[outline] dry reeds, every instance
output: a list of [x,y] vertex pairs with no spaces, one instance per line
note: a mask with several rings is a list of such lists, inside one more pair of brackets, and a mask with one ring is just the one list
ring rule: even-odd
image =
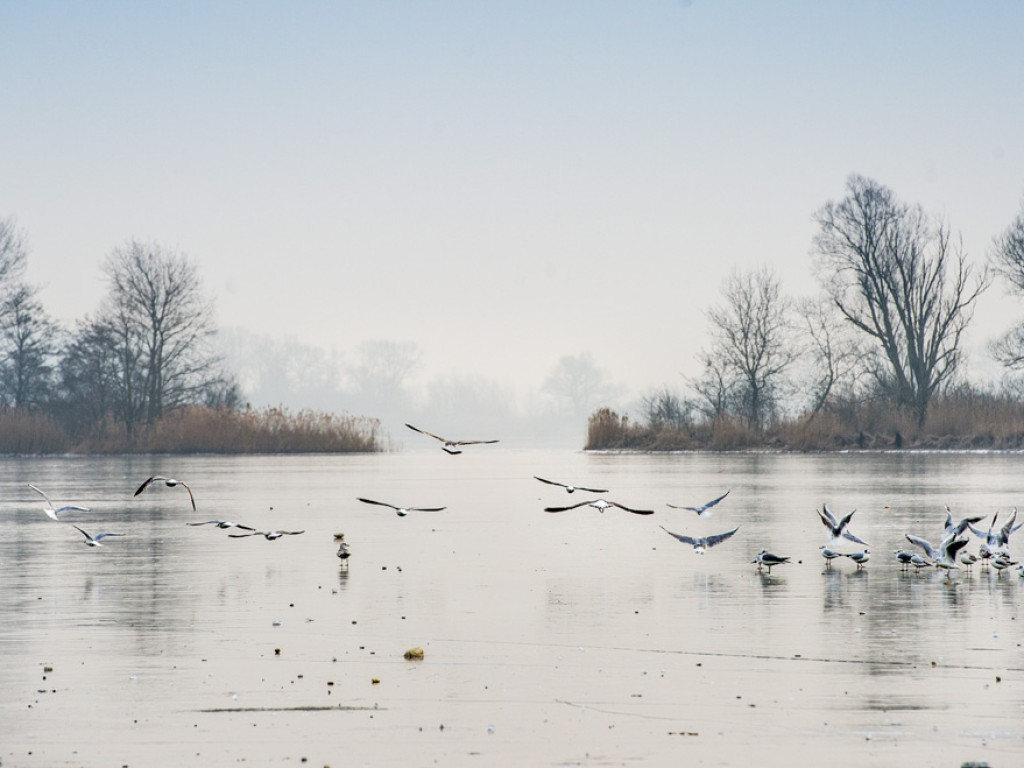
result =
[[65,430],[48,414],[12,408],[0,411],[0,454],[57,454],[69,452],[71,446],[71,442]]

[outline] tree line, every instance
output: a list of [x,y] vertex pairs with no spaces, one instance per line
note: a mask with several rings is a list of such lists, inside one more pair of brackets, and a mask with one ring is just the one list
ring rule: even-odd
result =
[[[888,187],[859,175],[851,175],[841,199],[827,202],[814,214],[813,269],[821,289],[820,296],[801,300],[786,295],[775,272],[768,266],[733,273],[725,280],[719,303],[706,311],[711,343],[700,355],[701,374],[687,379],[684,395],[664,386],[642,396],[638,424],[604,408],[592,417],[588,448],[611,447],[631,440],[642,445],[663,440],[662,447],[714,445],[716,429],[735,435],[740,443],[793,442],[796,426],[805,432],[816,421],[829,420],[838,430],[856,431],[855,444],[864,445],[866,427],[891,430],[893,446],[902,447],[902,431],[922,434],[937,403],[954,403],[960,414],[969,400],[977,410],[983,394],[1008,406],[1020,406],[1020,394],[1010,385],[1000,392],[979,393],[965,376],[963,341],[979,299],[998,276],[1019,296],[1024,296],[1024,209],[994,241],[987,262],[979,267],[969,262],[961,239],[953,234],[949,224],[902,200]],[[1009,373],[1024,370],[1024,322],[1017,323],[988,349]],[[1016,424],[1024,416],[1017,407]]]

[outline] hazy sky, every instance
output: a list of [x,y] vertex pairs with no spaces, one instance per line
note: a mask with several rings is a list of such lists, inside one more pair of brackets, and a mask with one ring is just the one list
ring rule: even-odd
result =
[[[130,237],[157,241],[196,258],[223,324],[347,351],[366,339],[413,340],[424,349],[423,377],[447,372],[495,377],[519,387],[536,387],[561,355],[586,351],[631,389],[681,383],[679,373],[696,373],[695,355],[707,342],[704,314],[732,268],[773,264],[792,293],[811,293],[812,213],[826,201],[841,198],[849,173],[865,174],[949,221],[978,262],[1020,208],[1024,187],[1024,2],[868,1],[744,2],[663,0],[470,2],[58,2],[0,1],[0,217],[14,216],[30,240],[29,274],[53,315],[68,322],[94,311],[103,289],[99,266],[109,251]],[[996,288],[983,297],[971,342],[977,347],[1007,326],[1017,308]]]

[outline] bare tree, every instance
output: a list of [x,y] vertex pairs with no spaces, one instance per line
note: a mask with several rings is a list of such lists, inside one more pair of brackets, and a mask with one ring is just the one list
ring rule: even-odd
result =
[[663,427],[682,428],[688,426],[691,422],[689,405],[675,393],[670,390],[666,385],[642,396],[639,405],[641,415],[648,426],[655,429]]
[[741,410],[749,426],[756,430],[762,430],[777,403],[778,388],[784,375],[797,356],[791,333],[790,301],[782,295],[779,280],[768,267],[746,272],[735,272],[727,279],[723,288],[724,303],[707,311],[706,315],[711,324],[713,348],[705,360],[705,369],[713,369],[715,360],[721,362],[722,380],[727,390],[738,396]]
[[819,229],[814,242],[822,261],[821,280],[844,317],[877,343],[887,364],[878,381],[891,389],[898,405],[910,408],[919,425],[924,423],[930,401],[943,385],[952,380],[961,362],[960,340],[972,317],[975,301],[988,285],[987,272],[974,278],[961,244],[954,243],[947,225],[933,225],[919,207],[902,204],[888,188],[855,174],[847,180],[847,195],[840,202],[829,202],[815,214]]
[[111,252],[104,266],[108,281],[108,293],[105,305],[95,325],[93,336],[112,345],[116,367],[119,409],[126,430],[130,435],[139,422],[152,423],[167,411],[187,404],[205,402],[211,386],[219,387],[225,379],[218,367],[220,359],[212,352],[211,341],[215,332],[212,305],[205,297],[195,265],[184,256],[157,246],[132,240]]
[[618,390],[611,382],[606,371],[598,366],[590,352],[585,352],[578,355],[568,355],[561,357],[548,375],[542,387],[542,391],[556,402],[561,409],[576,418],[587,416],[593,408],[603,401],[615,396]]
[[[1024,296],[1024,203],[1022,203],[1021,210],[1015,219],[1002,234],[995,238],[990,256],[990,262],[995,272],[1002,277],[1010,286],[1010,290],[1017,295]],[[1007,368],[1014,370],[1024,369],[1024,322],[1019,322],[991,345],[990,350],[994,357]]]
[[825,408],[836,393],[840,392],[849,398],[858,388],[859,382],[868,369],[865,361],[869,353],[861,342],[851,324],[845,320],[833,303],[813,300],[806,300],[799,305],[798,311],[807,330],[810,343],[803,358],[807,367],[809,384],[803,389],[810,394],[809,421]]
[[47,315],[37,298],[35,289],[22,282],[9,291],[0,305],[0,399],[4,404],[20,408],[37,408],[48,400],[52,391],[54,366],[59,344],[59,328]]
[[23,237],[18,231],[13,217],[5,219],[0,219],[0,291],[17,281],[22,275],[26,259],[26,248]]
[[358,345],[355,351],[355,363],[351,366],[350,374],[354,382],[356,391],[360,396],[372,398],[377,401],[398,402],[404,397],[404,386],[408,377],[420,363],[422,356],[422,349],[413,341],[369,340]]

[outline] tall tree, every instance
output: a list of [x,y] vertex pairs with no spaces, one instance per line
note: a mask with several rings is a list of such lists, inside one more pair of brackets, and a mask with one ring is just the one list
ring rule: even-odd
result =
[[36,408],[49,399],[52,390],[54,363],[59,343],[59,328],[47,315],[31,286],[21,283],[13,288],[0,302],[0,400],[6,405],[22,408]]
[[762,429],[776,405],[779,386],[786,372],[797,356],[791,332],[790,301],[783,296],[778,278],[768,267],[745,272],[735,271],[726,281],[722,290],[724,303],[708,310],[706,315],[711,325],[712,351],[705,354],[705,370],[720,369],[728,388],[738,399],[738,405],[749,427],[756,430]]
[[[1005,231],[995,238],[990,256],[990,261],[995,271],[1009,284],[1011,292],[1024,297],[1024,203],[1022,203],[1021,210]],[[1020,322],[992,344],[991,352],[1005,367],[1018,370],[1024,368],[1024,322]]]
[[952,380],[961,363],[961,338],[971,319],[975,302],[989,284],[986,271],[975,277],[960,243],[954,241],[947,225],[932,223],[919,206],[904,205],[887,187],[855,174],[846,181],[847,196],[838,202],[829,202],[815,214],[819,229],[814,243],[822,264],[818,275],[844,317],[876,342],[883,364],[876,373],[880,383],[891,390],[898,405],[909,408],[919,424],[923,424],[930,402],[941,387]]

